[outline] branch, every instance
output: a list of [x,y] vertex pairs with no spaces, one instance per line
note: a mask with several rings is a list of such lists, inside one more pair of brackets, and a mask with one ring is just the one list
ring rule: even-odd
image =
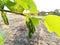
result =
[[0,11],[8,12],[18,14],[25,16],[24,15],[22,12],[15,12],[6,10],[0,9]]
[[[19,14],[25,16],[25,14],[33,14],[31,15],[36,14],[41,14],[42,12],[36,12],[24,13],[24,14],[21,12],[15,12],[6,10],[0,9],[0,11],[3,11],[12,13]],[[50,12],[43,12],[45,13],[52,13]],[[51,12],[54,13],[56,12]]]

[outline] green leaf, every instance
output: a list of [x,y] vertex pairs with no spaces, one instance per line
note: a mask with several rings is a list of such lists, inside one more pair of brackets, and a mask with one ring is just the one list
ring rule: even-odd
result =
[[0,7],[1,9],[4,5],[5,7],[6,2],[7,4],[9,0],[0,0]]
[[0,29],[0,45],[4,45],[3,44],[5,40],[6,36],[4,31]]
[[1,0],[0,1],[0,10],[4,5]]
[[[20,5],[26,10],[30,10],[30,12],[37,12],[37,8],[36,5],[33,0],[14,0],[14,2]],[[37,15],[36,13],[35,15]]]
[[31,17],[32,22],[34,26],[37,26],[39,23],[40,19],[33,17]]
[[19,5],[20,5],[25,9],[23,10],[28,10],[28,6],[27,3],[26,3],[22,0],[15,0],[13,1]]
[[4,13],[2,10],[1,15],[5,24],[8,25],[9,25],[8,19],[5,13]]
[[8,1],[8,3],[6,3],[7,8],[12,11],[17,12],[23,12],[24,9],[23,8],[21,5],[17,4],[14,2]]
[[55,32],[60,38],[60,16],[52,15],[47,15],[44,19],[44,23],[46,26],[49,32],[52,32],[50,33]]
[[0,0],[0,4],[4,4],[4,5],[10,0]]
[[[30,12],[36,12],[37,13],[38,12],[37,7],[34,1],[32,0],[24,0],[22,1],[26,2],[29,8]],[[36,13],[35,15],[37,15]]]
[[[1,15],[5,24],[8,25],[9,25],[8,19],[6,15],[7,14],[3,12],[5,11],[1,11]],[[5,2],[4,4],[2,3],[3,4],[1,8],[0,6],[0,9],[4,9],[4,6]],[[0,1],[4,2],[2,0]]]
[[26,23],[26,24],[29,30],[28,37],[31,38],[32,38],[32,35],[35,31],[35,26],[34,26],[32,21],[30,17],[28,22],[27,20]]

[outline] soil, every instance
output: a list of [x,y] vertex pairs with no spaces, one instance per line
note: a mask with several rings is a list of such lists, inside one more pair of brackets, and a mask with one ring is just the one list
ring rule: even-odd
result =
[[38,26],[36,28],[36,32],[32,35],[34,36],[30,39],[27,38],[28,33],[28,29],[25,22],[25,17],[20,15],[15,14],[7,13],[7,16],[9,20],[9,25],[5,25],[0,14],[0,28],[4,29],[2,30],[6,32],[6,39],[4,45],[60,45],[60,38],[54,33],[49,33],[46,28],[43,22],[41,21],[40,21]]

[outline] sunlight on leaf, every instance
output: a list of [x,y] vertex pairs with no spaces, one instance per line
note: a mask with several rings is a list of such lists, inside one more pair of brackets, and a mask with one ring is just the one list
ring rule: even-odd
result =
[[46,26],[49,32],[52,32],[50,33],[55,32],[60,38],[60,16],[54,15],[47,15],[44,19],[44,23]]
[[24,8],[24,10],[28,10],[28,6],[27,3],[23,2],[23,0],[14,0],[14,2]]
[[[31,13],[32,12],[38,12],[37,7],[34,1],[32,0],[24,0],[22,1],[26,2]],[[36,13],[35,15],[37,15]]]

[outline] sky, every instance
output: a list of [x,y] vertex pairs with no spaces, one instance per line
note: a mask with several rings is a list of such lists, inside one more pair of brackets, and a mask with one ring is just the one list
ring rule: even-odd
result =
[[[36,5],[38,10],[41,11],[54,11],[56,9],[60,9],[60,0],[34,0],[34,1]],[[6,6],[5,9],[7,9]]]
[[56,9],[60,9],[60,0],[34,0],[36,4],[39,11],[54,11]]

